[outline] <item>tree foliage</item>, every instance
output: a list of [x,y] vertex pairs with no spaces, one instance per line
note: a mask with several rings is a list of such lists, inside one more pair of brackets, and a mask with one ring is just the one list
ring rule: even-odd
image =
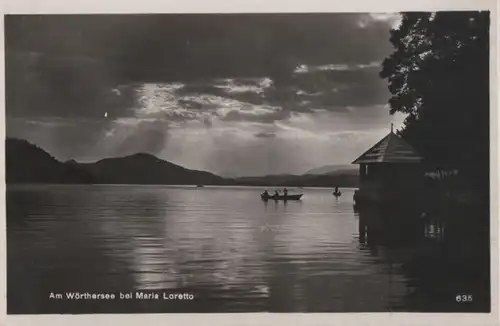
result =
[[430,161],[440,166],[459,167],[468,171],[488,170],[489,153],[489,12],[413,12],[402,14],[402,21],[399,28],[391,30],[390,40],[396,50],[384,61],[380,76],[388,80],[391,94],[390,105],[390,113],[400,112],[406,115],[405,125],[401,134]]

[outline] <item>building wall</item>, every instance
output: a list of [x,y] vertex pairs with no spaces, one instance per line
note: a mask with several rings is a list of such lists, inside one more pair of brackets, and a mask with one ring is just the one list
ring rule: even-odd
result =
[[403,164],[389,163],[371,163],[367,164],[360,164],[360,192],[362,196],[374,201],[390,198],[396,198],[402,196],[413,196],[417,193],[422,190],[423,184],[423,170],[419,164],[411,164],[407,163]]

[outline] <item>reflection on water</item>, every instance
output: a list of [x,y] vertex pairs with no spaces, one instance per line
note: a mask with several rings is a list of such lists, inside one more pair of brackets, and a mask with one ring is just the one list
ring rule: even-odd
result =
[[[470,224],[470,215],[485,215],[476,211],[427,214],[366,209],[354,213],[352,205],[352,191],[344,189],[342,197],[335,199],[329,189],[305,189],[303,202],[261,202],[258,188],[124,186],[9,186],[7,192],[8,313],[175,312],[271,311],[278,312],[488,311],[489,307],[489,277],[487,227],[479,228],[480,223]],[[136,290],[187,292],[195,295],[194,301],[149,301],[139,300],[91,301],[49,300],[50,292],[78,291],[95,292],[127,292]],[[458,305],[454,296],[461,293],[474,295],[474,302]]]

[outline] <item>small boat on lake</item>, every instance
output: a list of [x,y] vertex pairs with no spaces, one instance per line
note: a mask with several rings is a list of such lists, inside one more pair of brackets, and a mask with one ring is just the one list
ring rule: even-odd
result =
[[340,191],[338,192],[333,192],[333,195],[336,197],[340,197],[341,196],[341,192]]
[[197,185],[196,187],[200,188],[204,187],[204,185]]
[[285,200],[283,201],[292,200],[300,200],[303,195],[304,194],[285,195],[277,195],[279,196],[273,195],[269,195],[261,194],[261,198],[264,200]]

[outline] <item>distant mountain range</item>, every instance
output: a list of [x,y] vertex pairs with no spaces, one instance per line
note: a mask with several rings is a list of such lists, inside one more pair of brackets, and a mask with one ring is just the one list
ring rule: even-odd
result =
[[330,174],[346,174],[352,173],[357,174],[359,169],[357,165],[327,165],[325,166],[324,166],[307,171],[305,174],[315,175]]
[[304,175],[270,175],[258,177],[224,178],[206,171],[191,170],[161,159],[149,154],[140,153],[129,156],[103,159],[93,163],[79,163],[73,160],[65,162],[59,161],[41,148],[25,140],[6,138],[6,180],[7,184],[22,183],[89,184],[153,184],[176,185],[242,185],[265,186],[285,186],[292,187],[297,186],[312,187],[316,186],[323,187],[352,187],[358,185],[358,177],[355,169],[347,170],[338,169],[333,173],[321,174],[314,170]]
[[357,174],[346,173],[346,174],[331,175],[327,174],[321,175],[313,175],[309,174],[301,175],[272,175],[261,177],[244,177],[235,179],[237,184],[255,186],[263,186],[282,187],[286,186],[291,187],[336,187],[334,186],[343,187],[357,187],[359,182]]

